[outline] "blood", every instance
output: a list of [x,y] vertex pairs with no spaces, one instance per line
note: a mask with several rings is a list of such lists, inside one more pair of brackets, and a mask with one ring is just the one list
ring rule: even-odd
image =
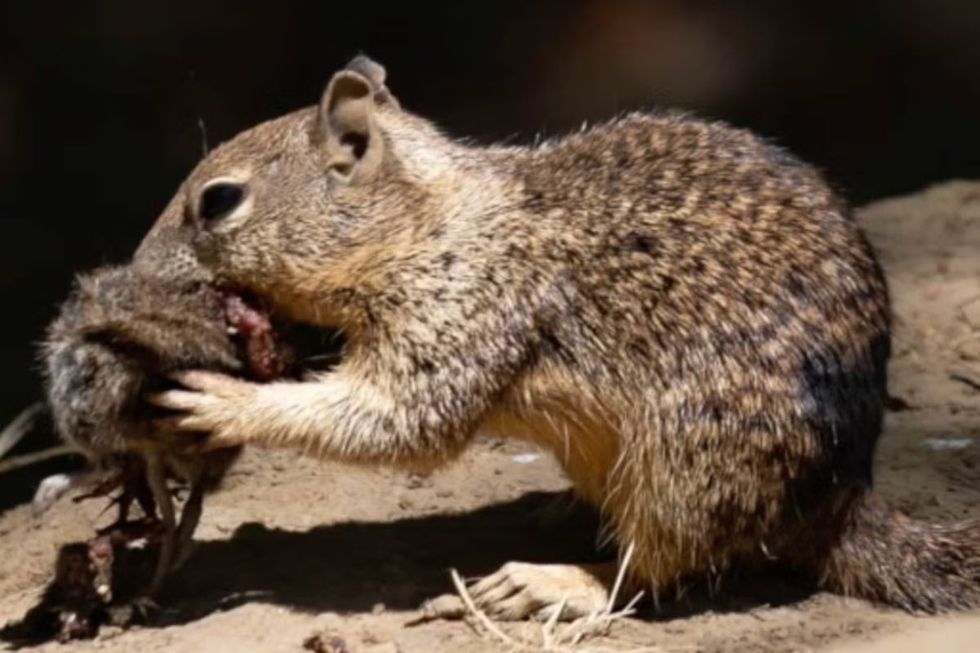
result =
[[229,325],[241,340],[247,363],[253,375],[260,381],[267,381],[283,376],[289,367],[288,361],[277,341],[275,331],[268,312],[250,304],[241,296],[234,294],[225,294],[225,318]]

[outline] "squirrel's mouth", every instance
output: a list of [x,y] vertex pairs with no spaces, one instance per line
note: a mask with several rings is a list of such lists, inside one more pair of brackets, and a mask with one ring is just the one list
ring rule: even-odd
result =
[[228,332],[238,346],[241,359],[255,380],[268,381],[289,376],[298,376],[308,372],[330,369],[340,361],[345,341],[342,332],[303,324],[285,318],[274,313],[266,302],[259,297],[246,293],[225,288],[220,290],[223,298],[224,316]]

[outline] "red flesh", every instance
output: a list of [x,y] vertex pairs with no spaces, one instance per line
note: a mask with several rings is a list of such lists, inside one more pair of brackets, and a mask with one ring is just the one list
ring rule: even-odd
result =
[[267,312],[250,305],[239,295],[227,294],[225,301],[225,316],[229,326],[236,330],[243,343],[247,362],[252,373],[258,380],[267,381],[280,377],[287,371],[288,363],[282,355],[275,338],[275,332]]

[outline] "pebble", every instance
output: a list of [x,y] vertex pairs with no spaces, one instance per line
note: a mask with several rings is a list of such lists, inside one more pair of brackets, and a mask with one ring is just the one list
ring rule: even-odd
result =
[[921,447],[935,451],[956,451],[965,449],[971,446],[974,441],[970,438],[950,438],[936,437],[934,438],[927,438],[922,441]]
[[389,642],[391,641],[365,647],[362,653],[399,653],[399,648],[395,642]]
[[512,456],[512,460],[516,463],[521,464],[528,464],[534,462],[541,456],[536,453],[522,453]]

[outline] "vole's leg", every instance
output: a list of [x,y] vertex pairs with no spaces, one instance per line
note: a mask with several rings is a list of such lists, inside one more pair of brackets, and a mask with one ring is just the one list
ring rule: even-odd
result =
[[175,538],[175,549],[171,570],[176,570],[185,563],[191,552],[194,533],[198,525],[202,514],[204,491],[203,473],[196,473],[191,480],[189,493],[183,507]]
[[172,564],[174,553],[176,530],[176,520],[173,499],[167,486],[166,471],[161,457],[155,453],[146,455],[146,479],[161,517],[162,533],[158,558],[154,575],[147,591],[147,596],[151,596],[159,590]]
[[98,535],[106,535],[114,531],[121,529],[126,529],[130,526],[129,517],[130,509],[135,498],[127,488],[123,485],[123,490],[119,496],[112,500],[117,507],[117,517],[112,523],[96,531]]
[[149,520],[155,519],[157,512],[156,504],[154,500],[154,493],[150,487],[145,474],[140,474],[133,482],[132,493],[135,500],[142,510],[145,517]]

